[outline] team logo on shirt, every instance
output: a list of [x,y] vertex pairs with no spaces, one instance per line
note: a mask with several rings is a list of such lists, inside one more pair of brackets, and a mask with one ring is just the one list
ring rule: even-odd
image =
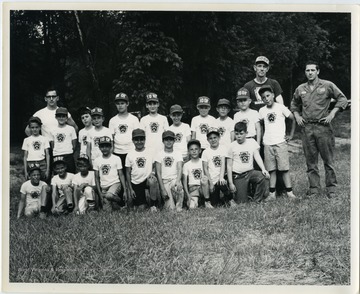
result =
[[199,179],[201,179],[202,170],[199,168],[195,169],[193,169],[192,172],[194,178],[198,180]]
[[34,199],[35,199],[39,198],[40,194],[38,191],[32,191],[31,193],[30,191],[30,196]]
[[168,156],[164,158],[164,163],[165,167],[170,167],[172,166],[174,161],[173,157]]
[[56,133],[56,138],[58,142],[63,142],[65,140],[66,136],[65,134],[61,133],[57,134]]
[[93,138],[94,142],[94,145],[98,147],[99,145],[99,143],[100,137],[95,137]]
[[101,168],[100,166],[103,175],[108,175],[111,169],[111,165],[109,164],[103,164],[102,166],[101,164]]
[[268,113],[267,116],[268,121],[271,123],[275,122],[276,118],[276,113],[272,112],[274,113]]
[[39,141],[35,141],[32,143],[34,150],[40,150],[41,144],[41,142]]
[[208,126],[208,124],[200,124],[200,130],[201,134],[207,134]]
[[249,163],[250,157],[250,153],[247,151],[243,152],[240,152],[239,156],[243,164],[244,163]]
[[177,133],[175,136],[175,143],[178,143],[182,141],[183,134],[181,133]]
[[225,134],[226,129],[223,127],[219,127],[218,129],[220,136],[223,136],[224,132]]
[[136,159],[136,163],[138,167],[139,168],[143,168],[145,167],[146,159],[145,157],[139,157]]
[[213,156],[212,160],[215,167],[220,167],[221,165],[221,157],[217,155],[215,156]]
[[126,133],[127,129],[128,129],[128,125],[124,124],[125,125],[120,125],[118,126],[120,133]]
[[150,128],[152,133],[157,133],[159,128],[159,124],[156,122],[151,122],[150,124]]
[[82,138],[82,141],[83,145],[87,145],[87,137],[85,134]]

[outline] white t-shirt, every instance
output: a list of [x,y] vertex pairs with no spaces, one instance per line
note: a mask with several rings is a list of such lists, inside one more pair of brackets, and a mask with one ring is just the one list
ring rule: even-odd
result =
[[146,134],[146,138],[145,147],[151,148],[155,153],[160,149],[163,149],[162,137],[162,133],[169,128],[168,121],[166,117],[157,113],[154,117],[149,114],[141,118],[140,123],[140,128],[144,130]]
[[247,110],[243,111],[241,110],[234,114],[234,124],[238,123],[236,122],[245,121],[247,124],[247,129],[248,133],[246,137],[255,137],[256,135],[256,129],[255,127],[256,123],[260,121],[259,113],[255,110],[248,108]]
[[72,180],[75,174],[67,172],[65,178],[63,179],[58,176],[60,175],[55,175],[51,180],[51,185],[53,186],[55,185],[58,189],[62,186],[60,185],[68,185],[68,186],[72,185]]
[[129,113],[128,113],[126,117],[122,117],[117,115],[111,118],[109,122],[109,127],[110,131],[114,134],[114,153],[121,154],[127,154],[129,151],[134,150],[134,145],[132,141],[132,131],[140,127],[139,121],[137,117]]
[[[41,109],[36,112],[32,115],[40,118],[42,123],[41,130],[41,134],[49,139],[49,142],[52,138],[51,137],[50,131],[54,128],[58,126],[58,122],[55,117],[57,107],[56,109],[52,110],[51,110],[46,107],[42,109]],[[69,112],[68,114],[68,118],[72,117],[71,116]]]
[[139,184],[145,181],[150,175],[152,171],[153,165],[153,155],[146,147],[145,149],[141,151],[137,151],[135,150],[131,151],[127,154],[125,162],[125,166],[131,168],[131,182],[134,184]]
[[73,153],[73,149],[72,140],[77,139],[76,131],[75,131],[74,127],[68,125],[63,125],[65,126],[61,127],[58,126],[51,130],[50,133],[52,137],[51,141],[54,141],[54,145],[53,154],[54,156],[61,155],[71,154]]
[[40,198],[42,187],[47,185],[45,182],[41,181],[40,180],[39,185],[36,186],[32,185],[31,181],[29,180],[28,180],[21,185],[20,192],[21,193],[26,195],[26,206],[34,202],[36,202],[40,201]]
[[96,185],[95,180],[94,171],[89,171],[87,175],[84,177],[82,176],[80,172],[74,175],[73,179],[72,180],[72,184],[75,185],[79,186],[84,183],[90,185],[90,186],[94,186]]
[[103,158],[103,156],[101,156],[95,159],[93,167],[95,171],[99,171],[100,182],[100,186],[104,188],[109,187],[116,183],[120,183],[120,179],[118,174],[118,170],[123,169],[122,164],[120,159],[118,156],[111,154],[109,158]]
[[163,180],[172,179],[176,179],[178,171],[177,170],[177,163],[183,161],[182,155],[178,152],[177,151],[169,152],[165,152],[163,149],[156,154],[155,158],[155,162],[159,162],[161,165],[161,170],[162,174],[161,176]]
[[90,141],[91,147],[91,152],[90,156],[93,163],[95,159],[102,156],[101,150],[99,149],[99,145],[98,145],[100,137],[105,136],[109,136],[107,137],[112,138],[112,133],[109,128],[103,126],[102,129],[98,130],[94,127],[93,129],[88,132],[88,144]]
[[28,154],[27,161],[39,161],[45,159],[45,149],[46,149],[50,148],[49,141],[46,137],[42,136],[43,135],[35,136],[32,135],[24,139],[22,147],[22,150],[28,151]]
[[191,131],[194,131],[196,134],[196,139],[200,141],[202,150],[203,149],[207,148],[210,146],[207,140],[207,130],[211,127],[216,127],[217,125],[216,119],[212,116],[208,114],[205,118],[199,115],[194,117],[193,118],[191,122]]
[[285,141],[286,129],[285,118],[289,117],[291,113],[289,109],[285,106],[281,104],[275,102],[271,108],[269,108],[266,106],[262,107],[259,111],[260,119],[263,119],[265,128],[264,135],[263,139],[264,145],[270,145],[279,144]]
[[200,158],[194,162],[195,161],[191,160],[185,163],[183,169],[183,174],[186,176],[188,176],[188,186],[195,185],[200,185],[201,178],[205,175],[204,174],[202,163],[202,161]]
[[87,147],[88,141],[88,133],[95,127],[91,125],[92,126],[88,129],[84,128],[79,131],[78,142],[79,140],[80,148],[80,154],[86,154]]
[[260,149],[259,145],[254,139],[250,138],[246,139],[244,143],[240,144],[236,141],[231,143],[228,151],[228,158],[232,158],[233,164],[232,171],[237,173],[241,173],[255,169],[253,165],[254,159],[254,152]]
[[168,129],[175,133],[175,141],[173,147],[174,151],[177,151],[181,153],[183,157],[187,155],[188,154],[187,145],[187,137],[192,135],[191,134],[191,130],[189,125],[185,123],[181,122],[180,126],[176,126],[172,125]]
[[228,116],[225,120],[221,120],[220,117],[216,119],[217,123],[217,127],[218,127],[220,135],[220,144],[227,146],[231,143],[231,132],[234,131],[234,120],[229,117]]
[[220,177],[221,163],[221,158],[225,158],[227,155],[227,148],[229,148],[222,145],[219,145],[217,149],[213,149],[210,147],[204,150],[201,158],[203,162],[207,162],[208,164],[208,168],[211,179],[214,184],[219,181]]

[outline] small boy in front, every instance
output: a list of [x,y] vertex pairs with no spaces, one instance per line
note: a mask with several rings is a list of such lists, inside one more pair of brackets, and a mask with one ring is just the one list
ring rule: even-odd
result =
[[155,158],[155,168],[160,190],[161,195],[164,201],[164,208],[173,210],[175,209],[180,212],[182,209],[184,196],[183,191],[181,180],[183,163],[181,153],[174,151],[173,147],[175,140],[175,136],[174,132],[170,131],[165,131],[162,135],[163,145],[163,149],[159,151]]
[[219,131],[220,135],[220,144],[225,146],[229,146],[230,143],[234,141],[234,123],[233,119],[228,116],[229,113],[231,109],[231,104],[229,100],[222,98],[224,99],[219,99],[216,109],[219,115],[220,116],[216,119],[217,123],[217,127]]
[[51,180],[52,194],[52,203],[53,205],[51,210],[54,215],[65,214],[73,211],[74,206],[73,195],[73,190],[72,181],[74,174],[67,171],[67,166],[64,157],[58,156],[53,158],[53,166],[55,174]]
[[147,206],[147,201],[146,192],[148,189],[150,196],[149,205],[156,207],[159,191],[154,169],[154,165],[153,154],[145,146],[146,137],[144,130],[138,128],[132,131],[132,139],[136,149],[131,151],[127,155],[125,164],[126,168],[126,176],[129,194],[129,205],[134,206],[139,210],[144,210]]
[[23,140],[22,150],[24,150],[24,170],[25,178],[28,178],[28,166],[34,164],[39,164],[41,171],[41,180],[46,181],[49,179],[50,173],[50,160],[49,149],[50,147],[48,139],[40,134],[40,131],[42,123],[38,117],[31,117],[28,123],[28,127],[31,135]]
[[47,185],[45,182],[41,181],[41,172],[40,165],[38,164],[31,163],[28,168],[29,176],[29,180],[22,184],[20,190],[21,196],[18,208],[17,218],[20,218],[23,210],[26,217],[31,217],[39,214],[39,217],[43,219],[46,217],[46,208],[48,200]]
[[[247,193],[250,183],[255,190],[253,200],[258,203],[264,199],[268,194],[268,183],[267,178],[269,178],[269,174],[264,165],[259,152],[260,147],[258,143],[252,138],[247,139],[247,124],[244,122],[237,122],[234,127],[235,135],[235,141],[230,144],[227,157],[227,174],[230,191],[235,194],[234,200],[237,204],[244,203],[249,201]],[[253,164],[255,160],[262,171],[254,170]]]
[[76,132],[74,127],[67,124],[68,114],[68,110],[63,107],[59,107],[55,113],[56,118],[58,122],[58,126],[50,130],[52,136],[52,140],[50,141],[50,145],[53,151],[53,155],[54,157],[58,156],[62,156],[65,162],[67,167],[67,171],[72,172],[70,173],[75,173],[76,168],[75,167],[74,155],[73,154],[76,147],[77,141],[77,137]]
[[90,166],[89,157],[85,154],[80,154],[77,160],[77,167],[79,171],[77,174],[75,174],[72,181],[74,192],[73,199],[74,197],[74,212],[77,214],[84,214],[95,210],[96,202],[96,193],[95,191],[96,187],[94,171],[89,170]]
[[[270,174],[270,194],[266,201],[275,200],[276,198],[275,188],[277,177],[277,170],[282,174],[287,196],[292,199],[296,198],[293,192],[289,170],[289,159],[287,143],[292,139],[295,128],[295,120],[293,115],[287,107],[274,101],[274,91],[270,85],[264,85],[259,90],[259,94],[266,105],[259,110],[260,119],[264,121],[265,130],[263,138],[264,148],[265,166]],[[287,137],[286,133],[286,125],[285,121],[286,117],[292,121],[290,133]]]
[[[98,144],[102,154],[103,155],[95,159],[93,168],[95,172],[95,180],[97,192],[101,199],[103,209],[107,211],[112,210],[117,210],[121,206],[127,201],[127,192],[123,168],[120,158],[117,156],[112,154],[112,144],[111,137],[105,136],[99,138],[99,142]],[[121,188],[124,187],[123,195],[121,195]]]
[[81,120],[84,126],[79,132],[78,138],[80,146],[80,154],[86,154],[87,152],[87,148],[89,132],[95,127],[92,125],[91,110],[89,107],[84,107],[80,109],[80,114]]
[[200,140],[193,139],[188,142],[188,149],[190,160],[184,164],[183,171],[183,183],[184,191],[186,196],[188,208],[191,209],[197,208],[199,205],[199,198],[203,197],[205,201],[205,208],[213,208],[210,202],[209,179],[204,173],[202,161],[200,157],[201,147]]

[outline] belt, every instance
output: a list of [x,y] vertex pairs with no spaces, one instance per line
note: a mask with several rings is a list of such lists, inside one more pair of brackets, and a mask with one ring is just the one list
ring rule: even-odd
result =
[[327,125],[324,121],[314,120],[306,120],[306,124],[316,124]]
[[236,179],[245,177],[249,172],[250,171],[245,171],[247,172],[239,173],[233,172],[233,179]]

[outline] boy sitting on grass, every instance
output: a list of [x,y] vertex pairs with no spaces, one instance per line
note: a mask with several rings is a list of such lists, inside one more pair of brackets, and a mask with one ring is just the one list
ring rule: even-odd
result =
[[197,208],[199,205],[199,198],[202,197],[205,199],[205,208],[213,208],[210,202],[209,181],[208,177],[204,174],[202,162],[200,158],[201,147],[201,143],[197,139],[193,139],[188,142],[188,152],[191,160],[184,164],[183,173],[183,185],[187,201],[188,208],[191,209]]
[[53,164],[55,174],[51,180],[52,194],[52,204],[53,204],[51,212],[55,215],[66,214],[72,211],[74,207],[72,185],[72,181],[74,174],[67,172],[67,166],[64,157],[60,156],[56,156],[58,157],[54,157]]
[[94,171],[89,171],[90,166],[89,157],[85,154],[81,154],[77,160],[77,167],[79,171],[78,173],[74,175],[72,182],[74,189],[74,212],[77,214],[85,214],[86,212],[90,212],[95,210],[96,199],[95,186],[96,188]]
[[[118,156],[112,154],[112,142],[110,137],[106,136],[99,137],[98,145],[102,154],[103,155],[95,159],[94,163],[95,179],[97,192],[101,199],[102,207],[105,211],[115,210],[124,205],[124,201],[127,201],[127,192],[124,174],[122,165],[121,160]],[[121,187],[124,187],[123,195],[121,195]]]
[[47,184],[40,180],[41,176],[41,172],[40,165],[32,163],[28,168],[29,176],[29,180],[23,183],[20,189],[21,197],[18,208],[17,218],[20,218],[23,210],[26,217],[32,217],[38,214],[43,220],[46,216],[46,208],[48,201]]
[[[244,122],[237,122],[234,129],[235,133],[235,141],[231,143],[228,151],[227,162],[227,172],[230,191],[236,195],[234,199],[237,204],[248,202],[248,198],[247,191],[251,183],[255,191],[253,200],[258,203],[268,194],[268,183],[266,179],[270,176],[264,165],[259,153],[260,145],[252,138],[248,139],[246,138],[247,132],[247,124]],[[253,165],[254,159],[257,163],[261,170],[262,171],[255,170]]]

